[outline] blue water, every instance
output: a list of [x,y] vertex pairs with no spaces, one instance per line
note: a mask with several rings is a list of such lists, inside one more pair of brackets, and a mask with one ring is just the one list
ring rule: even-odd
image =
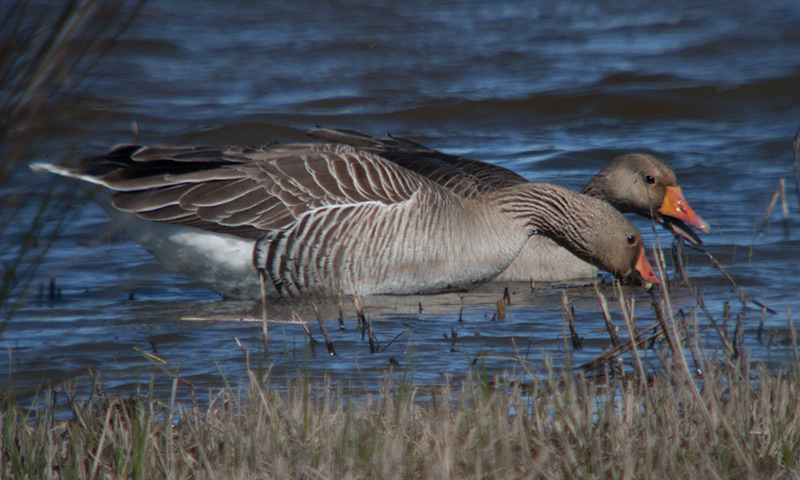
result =
[[[305,131],[319,125],[406,136],[437,149],[498,163],[532,179],[555,182],[577,189],[613,157],[627,151],[651,151],[670,161],[690,203],[712,226],[704,244],[736,281],[735,289],[701,252],[686,251],[689,274],[713,319],[722,325],[725,303],[730,302],[729,332],[741,312],[746,343],[755,358],[780,369],[788,357],[789,309],[798,313],[798,195],[795,190],[792,139],[800,123],[800,7],[797,1],[749,2],[589,2],[405,2],[301,1],[277,7],[236,0],[226,2],[170,0],[148,2],[116,45],[46,119],[43,136],[29,151],[30,161],[59,161],[73,148],[78,156],[102,153],[114,144],[252,144],[303,141]],[[247,349],[254,360],[261,348],[261,326],[235,319],[258,313],[258,305],[220,301],[216,295],[163,268],[127,238],[83,195],[70,210],[65,230],[44,258],[27,296],[0,338],[8,354],[0,357],[0,386],[28,391],[69,382],[88,383],[87,366],[99,374],[107,390],[129,392],[154,379],[158,391],[171,389],[170,372],[186,380],[181,391],[235,384],[245,375]],[[586,341],[581,351],[565,346],[559,287],[515,285],[507,320],[492,321],[501,290],[466,294],[462,323],[457,294],[377,301],[368,311],[384,351],[373,355],[357,330],[350,301],[345,304],[345,331],[337,331],[338,305],[329,305],[324,312],[338,356],[330,358],[320,343],[313,358],[304,331],[296,325],[273,326],[269,345],[274,378],[298,372],[370,388],[389,371],[393,359],[421,385],[461,378],[475,365],[492,373],[540,368],[546,355],[559,364],[588,362],[610,346],[593,289],[584,287],[566,289],[576,308],[577,328]],[[46,189],[48,180],[21,169],[5,190],[33,200]],[[30,217],[20,214],[2,236],[0,259],[7,266]],[[646,293],[626,288],[626,298],[635,297],[640,327],[656,321]],[[687,287],[678,285],[672,293],[675,307],[691,318],[698,304]],[[764,225],[767,208],[782,178],[786,181],[789,215],[785,221],[779,204]],[[276,307],[288,320],[293,312],[312,321],[316,339],[322,340],[308,304]],[[652,246],[656,240],[646,220],[633,219]],[[770,307],[759,341],[760,308],[753,299]],[[711,350],[720,344],[710,329],[701,335]],[[662,232],[659,240],[669,249],[673,240]],[[696,314],[699,324],[709,326],[706,314]],[[57,190],[65,195],[71,188],[63,182]],[[153,362],[141,350],[165,360]],[[51,280],[59,294],[49,297]]]

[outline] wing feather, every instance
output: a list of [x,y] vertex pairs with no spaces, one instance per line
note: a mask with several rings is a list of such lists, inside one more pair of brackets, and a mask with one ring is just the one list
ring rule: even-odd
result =
[[505,187],[526,182],[527,179],[506,168],[461,156],[445,154],[410,140],[393,136],[379,138],[348,130],[317,129],[308,133],[310,137],[330,142],[357,147],[381,157],[441,185],[455,194],[470,198]]
[[290,145],[269,145],[258,148],[234,147],[223,149],[207,147],[120,147],[93,161],[88,168],[103,184],[116,191],[112,203],[119,209],[136,214],[146,220],[179,224],[255,238],[270,230],[284,228],[309,210],[325,206],[350,205],[375,201],[385,204],[405,201],[421,187],[441,188],[428,180],[371,152],[345,145],[331,144],[294,144]]

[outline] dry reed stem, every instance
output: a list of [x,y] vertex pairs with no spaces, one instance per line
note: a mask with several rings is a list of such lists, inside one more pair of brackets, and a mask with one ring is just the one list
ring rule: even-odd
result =
[[570,306],[568,297],[565,291],[561,291],[561,302],[562,310],[567,321],[570,334],[571,344],[575,350],[579,350],[582,348],[583,338],[579,336],[575,324],[575,320],[574,309]]
[[292,312],[292,317],[295,322],[301,325],[309,340],[309,344],[310,352],[312,357],[316,357],[316,352],[315,348],[316,342],[313,337],[310,325],[308,322],[304,322],[297,312]]
[[318,322],[325,341],[329,356],[335,356],[336,352],[329,335],[328,330],[322,317],[319,310],[318,305],[314,302],[312,302],[312,306],[316,317]]
[[682,255],[682,250],[684,243],[683,238],[675,236],[673,244],[672,253],[673,259],[675,263],[675,268],[681,279],[681,283],[684,285],[690,285],[689,277],[683,264]]
[[[663,319],[662,328],[666,328],[665,333],[668,339],[672,339],[670,343],[672,355],[672,361],[676,363],[683,375],[682,382],[683,386],[688,389],[697,402],[698,407],[706,421],[709,425],[718,420],[726,432],[730,437],[730,441],[736,453],[743,456],[743,451],[741,446],[730,426],[724,417],[719,417],[718,412],[709,410],[701,395],[694,378],[691,373],[683,351],[678,342],[679,336],[674,322],[667,322],[663,314],[659,317]],[[668,313],[672,316],[671,301],[665,280],[661,283],[662,299]],[[659,244],[659,249],[655,256],[657,267],[662,279],[666,279],[664,267],[663,256],[658,254],[661,250]],[[745,465],[748,472],[752,472],[752,465],[748,458]],[[654,302],[654,307],[661,302]]]
[[793,351],[795,370],[795,375],[800,375],[800,353],[798,352],[797,339],[797,333],[792,320],[791,311],[791,307],[787,303],[787,316],[792,346],[794,347],[792,351]]
[[[598,370],[604,365],[626,353],[632,348],[629,342],[623,342],[618,347],[608,350],[596,358],[579,366],[577,370],[588,373],[588,372]],[[647,345],[652,344],[664,337],[664,333],[655,331],[661,326],[657,323],[639,332],[635,339],[636,344],[638,348],[647,348]],[[654,333],[647,335],[652,330]]]
[[359,294],[356,291],[353,296],[354,304],[358,321],[357,327],[362,331],[362,339],[363,341],[364,330],[366,327],[366,317],[364,312],[363,303]]
[[703,253],[711,262],[725,277],[731,284],[731,289],[735,288],[737,284],[733,278],[728,274],[726,270],[722,265],[713,255],[703,248],[692,245],[687,246],[692,249]]
[[[785,178],[780,178],[780,186],[781,200],[782,210],[784,222],[788,222],[789,213],[788,210],[788,206],[786,198]],[[788,231],[788,224],[786,227]]]
[[365,332],[367,333],[370,349],[370,353],[374,354],[380,352],[380,344],[375,333],[374,333],[371,319],[365,315],[362,299],[356,291],[354,294],[354,302],[358,319],[362,334],[362,340],[363,340]]
[[767,208],[759,233],[762,233],[765,228],[767,227],[772,211],[776,204],[780,194],[780,187],[777,187]]
[[761,227],[759,230],[759,235],[762,235],[764,231],[768,226],[772,211],[780,197],[781,203],[783,217],[784,233],[787,237],[790,233],[788,205],[785,190],[785,179],[780,177],[779,184],[773,195],[764,217]]
[[611,319],[611,315],[608,304],[604,295],[600,291],[597,284],[595,282],[594,287],[595,294],[599,301],[605,324],[607,330],[613,346],[615,348],[619,346],[621,342],[620,341],[617,328],[613,323]]
[[[492,390],[479,378],[466,379],[457,391],[448,383],[431,391],[429,399],[419,398],[419,391],[387,380],[378,395],[349,393],[327,382],[315,387],[301,376],[278,390],[250,371],[246,392],[237,396],[227,389],[211,395],[206,407],[178,404],[171,422],[166,407],[154,399],[125,399],[113,395],[106,404],[75,402],[75,416],[84,423],[60,419],[43,405],[25,422],[22,407],[5,401],[0,409],[2,448],[0,474],[5,478],[55,478],[70,471],[69,477],[159,478],[523,478],[704,478],[712,472],[720,478],[773,478],[800,473],[800,455],[792,452],[800,437],[800,418],[796,414],[795,400],[800,391],[798,377],[759,373],[759,383],[741,382],[732,370],[705,364],[707,391],[697,400],[677,368],[646,378],[618,382],[607,377],[600,383],[576,375],[556,373],[548,363],[545,376],[533,375],[525,387],[501,377]],[[713,405],[714,416],[706,423],[701,404]],[[736,426],[736,435],[731,437],[721,420]],[[730,441],[735,440],[743,447],[739,452]],[[48,458],[47,462],[35,463],[34,458]]]
[[[630,348],[636,369],[639,375],[640,382],[645,382],[647,377],[645,371],[639,352],[637,343],[640,336],[636,331],[635,321],[630,312],[633,312],[633,307],[627,312],[623,307],[623,318],[628,334],[629,340],[628,344]],[[622,297],[621,286],[619,289],[620,300],[620,304],[625,305]]]
[[495,316],[498,321],[502,321],[505,320],[506,316],[506,309],[503,297],[496,302],[496,312]]

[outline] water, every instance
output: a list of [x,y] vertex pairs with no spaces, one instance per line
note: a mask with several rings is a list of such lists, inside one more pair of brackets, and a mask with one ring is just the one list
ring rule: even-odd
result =
[[[148,3],[116,46],[47,122],[48,131],[31,154],[31,161],[58,161],[64,151],[76,146],[79,155],[98,154],[119,143],[176,144],[259,144],[274,139],[287,142],[304,140],[304,132],[318,125],[405,136],[437,149],[494,162],[536,180],[553,181],[577,190],[612,157],[630,151],[653,151],[672,163],[689,202],[712,226],[704,244],[736,281],[736,290],[700,252],[687,251],[689,273],[713,318],[720,322],[726,301],[731,305],[730,331],[737,314],[743,313],[745,342],[755,358],[780,369],[788,358],[788,309],[798,312],[798,202],[794,187],[792,138],[800,123],[800,3],[793,1],[753,2],[621,1],[599,6],[596,2],[425,2],[300,1],[276,8],[238,0],[224,2],[171,0]],[[125,238],[90,200],[80,198],[64,233],[49,251],[33,284],[33,293],[0,337],[7,352],[0,360],[0,388],[12,386],[24,392],[74,381],[87,383],[87,367],[99,373],[106,390],[129,394],[154,377],[157,391],[169,392],[173,372],[198,389],[235,384],[246,374],[248,350],[253,368],[261,345],[261,326],[236,319],[259,312],[256,304],[219,301],[215,294],[161,268],[149,254]],[[301,372],[371,389],[388,371],[413,371],[417,385],[439,384],[445,377],[462,378],[475,365],[496,374],[506,368],[522,371],[520,357],[535,371],[546,357],[579,364],[595,358],[610,345],[592,288],[568,288],[585,348],[574,351],[565,346],[559,287],[540,286],[532,296],[527,285],[512,285],[512,305],[505,321],[492,320],[501,291],[492,288],[466,295],[462,322],[458,322],[461,299],[456,295],[374,300],[368,312],[384,351],[373,355],[357,329],[350,301],[345,302],[345,331],[337,331],[338,305],[322,305],[338,356],[328,357],[321,343],[312,357],[304,331],[294,324],[272,327],[269,362],[276,378]],[[785,223],[778,205],[766,226],[763,219],[781,178],[786,180],[790,214]],[[44,191],[46,180],[23,169],[10,189],[25,194]],[[626,288],[626,297],[635,297],[640,327],[655,322],[646,293]],[[674,307],[690,315],[697,301],[684,286],[673,290]],[[8,263],[17,241],[18,224],[3,234],[0,261]],[[322,340],[308,304],[279,306],[285,318],[294,311],[311,321],[317,340]],[[771,308],[759,340],[760,308],[753,299]],[[645,220],[634,219],[650,245],[656,241]],[[711,348],[719,343],[708,329],[702,336]],[[611,300],[616,322],[624,330],[615,298]],[[54,300],[47,295],[51,279],[60,294]],[[741,286],[747,303],[738,302]]]

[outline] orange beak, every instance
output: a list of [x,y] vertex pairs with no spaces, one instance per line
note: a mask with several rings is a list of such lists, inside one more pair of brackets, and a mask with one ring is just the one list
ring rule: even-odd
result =
[[659,284],[661,283],[659,278],[654,271],[646,257],[644,248],[642,248],[635,264],[634,268],[639,274],[644,282],[655,284]]
[[666,194],[661,206],[658,211],[660,214],[678,219],[696,228],[704,233],[709,233],[710,229],[709,225],[698,215],[691,208],[683,196],[680,187],[676,186],[671,186],[666,188]]

